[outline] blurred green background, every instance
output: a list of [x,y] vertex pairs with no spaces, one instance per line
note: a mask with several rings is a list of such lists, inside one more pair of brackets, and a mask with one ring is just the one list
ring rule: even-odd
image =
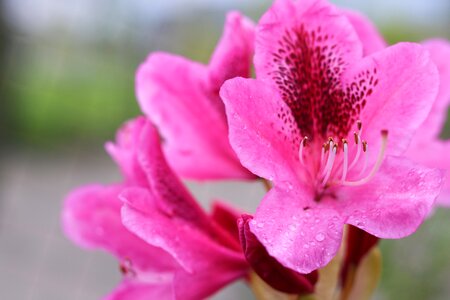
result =
[[[2,193],[0,213],[8,213],[7,190],[14,181],[11,176],[19,162],[27,161],[26,166],[32,169],[36,160],[44,160],[44,164],[54,164],[54,153],[62,162],[78,148],[77,155],[81,157],[91,152],[93,162],[103,163],[101,149],[103,142],[113,138],[116,128],[127,119],[139,114],[134,92],[134,72],[150,51],[162,50],[180,54],[206,63],[220,35],[226,10],[239,9],[256,20],[269,5],[270,1],[162,1],[118,0],[114,1],[0,0],[0,152],[2,156]],[[383,241],[381,245],[384,256],[383,277],[377,299],[450,299],[450,211],[440,209],[415,235],[400,241]],[[334,1],[346,7],[360,10],[371,17],[389,42],[405,41],[420,41],[434,36],[450,38],[450,4],[449,0],[421,1],[347,1]],[[40,195],[40,198],[53,200],[44,204],[59,207],[66,186],[58,194]],[[4,221],[0,230],[20,230],[15,221]],[[38,293],[29,293],[29,299],[50,299]],[[32,247],[32,243],[25,239],[19,247]],[[17,201],[30,201],[23,192]],[[57,220],[50,228],[58,228]],[[69,180],[67,186],[74,186],[73,182]],[[19,188],[26,189],[25,185],[18,184]],[[40,276],[45,276],[45,263],[43,272]]]

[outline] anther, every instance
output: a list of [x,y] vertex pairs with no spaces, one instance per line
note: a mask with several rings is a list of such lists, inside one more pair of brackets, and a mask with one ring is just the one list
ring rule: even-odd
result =
[[354,134],[355,144],[358,145],[359,143],[359,136],[355,131]]
[[360,132],[362,128],[362,123],[359,119],[357,122],[357,127]]
[[304,147],[306,147],[308,139],[308,138],[309,137],[305,136],[300,143],[299,154],[299,159],[302,165],[304,165],[303,152]]
[[[382,130],[381,133],[381,147],[376,161],[372,169],[366,177],[362,179],[355,181],[352,182],[348,181],[344,181],[343,184],[349,186],[355,186],[362,185],[370,181],[375,175],[378,171],[384,159],[386,149],[387,145],[388,131],[386,130]],[[368,149],[367,142],[363,141],[363,146],[366,145],[363,148],[364,152],[366,152],[366,161],[367,159],[367,151]],[[366,169],[364,165],[363,170]],[[365,160],[365,164],[366,166],[366,162]]]
[[366,141],[362,141],[362,144],[363,152],[367,152],[368,148],[368,143]]

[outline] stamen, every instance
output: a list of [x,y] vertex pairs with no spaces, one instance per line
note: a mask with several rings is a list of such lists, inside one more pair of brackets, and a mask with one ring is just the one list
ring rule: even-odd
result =
[[321,153],[320,166],[324,165],[323,164],[326,148],[326,143],[324,143],[321,150]]
[[365,171],[367,167],[368,157],[368,146],[367,142],[363,141],[363,146],[364,160],[363,166],[361,170],[358,175],[359,176],[361,176]]
[[[368,175],[364,178],[356,181],[351,182],[349,181],[345,181],[341,184],[348,186],[357,186],[362,185],[370,181],[375,175],[378,171],[384,159],[385,152],[387,144],[388,131],[386,130],[382,130],[381,132],[382,138],[381,143],[381,147],[376,161],[372,169]],[[367,150],[368,150],[367,146],[367,142],[363,142],[363,151],[364,151],[366,155],[365,166],[366,165],[367,157]],[[365,169],[364,165],[363,171]]]
[[348,169],[348,145],[346,140],[344,139],[342,139],[343,145],[343,151],[344,155],[343,162],[343,171],[341,179],[341,181],[345,181]]
[[358,161],[360,154],[362,146],[361,145],[361,140],[360,135],[355,132],[354,134],[355,140],[355,142],[357,146],[357,151],[355,156],[353,160],[348,168],[348,170],[350,170],[355,166]]
[[325,166],[322,171],[321,176],[325,176],[325,175],[327,172],[328,167],[330,163],[330,161],[334,147],[333,148],[334,144],[332,138],[330,138],[327,144],[325,151],[329,150],[328,152],[328,156],[327,161],[325,165]]
[[360,131],[361,133],[362,127],[362,123],[359,119],[357,122],[357,127],[359,132]]
[[322,186],[325,186],[331,174],[331,170],[332,171],[335,158],[337,150],[337,147],[338,146],[334,145],[329,155],[326,167],[325,167],[324,171],[326,171],[326,174],[322,181]]
[[306,147],[308,139],[308,138],[309,137],[305,136],[300,143],[299,154],[299,159],[302,165],[305,165],[303,158],[303,148]]

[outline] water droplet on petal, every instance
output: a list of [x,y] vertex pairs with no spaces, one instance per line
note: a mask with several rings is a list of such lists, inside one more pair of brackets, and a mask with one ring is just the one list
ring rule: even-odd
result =
[[315,237],[316,241],[320,242],[324,241],[325,237],[326,236],[322,233],[318,233]]

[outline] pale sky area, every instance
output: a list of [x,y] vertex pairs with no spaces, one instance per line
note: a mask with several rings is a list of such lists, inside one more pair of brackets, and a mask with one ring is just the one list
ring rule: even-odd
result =
[[[14,25],[31,32],[42,31],[61,26],[69,26],[85,34],[89,34],[89,29],[104,16],[121,19],[122,18],[142,19],[149,23],[159,22],[178,14],[193,13],[199,10],[215,9],[220,10],[237,9],[264,3],[270,4],[269,0],[213,0],[125,0],[93,0],[6,0],[6,11],[9,19]],[[443,22],[450,17],[450,1],[446,0],[368,0],[364,1],[358,0],[331,0],[342,6],[358,9],[369,15],[376,22],[382,22],[400,19],[404,22],[409,20],[426,24],[430,22]]]

